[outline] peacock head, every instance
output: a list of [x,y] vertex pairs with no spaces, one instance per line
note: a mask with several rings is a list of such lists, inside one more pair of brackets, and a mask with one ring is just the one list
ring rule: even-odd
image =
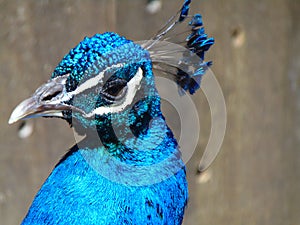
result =
[[159,113],[159,97],[155,89],[151,60],[149,52],[138,45],[114,33],[105,33],[103,34],[97,34],[90,38],[86,38],[81,42],[66,55],[55,69],[50,80],[37,89],[35,93],[29,98],[24,101],[15,109],[10,118],[9,123],[33,117],[57,117],[65,119],[80,133],[87,133],[89,129],[97,127],[101,129],[113,121],[115,126],[132,126],[141,124],[141,121],[137,121],[139,117],[149,117],[151,113]]
[[[32,96],[19,104],[12,113],[8,123],[13,123],[19,120],[35,117],[57,117],[65,119],[78,133],[87,135],[81,147],[82,153],[89,164],[111,179],[132,180],[134,185],[142,178],[140,185],[144,185],[153,180],[153,175],[162,174],[155,182],[165,179],[178,171],[183,165],[180,159],[180,153],[177,148],[177,142],[165,121],[160,109],[160,98],[156,90],[152,67],[177,83],[181,94],[188,92],[193,95],[200,87],[201,79],[211,64],[204,61],[204,56],[214,42],[214,38],[208,38],[203,27],[202,18],[200,14],[188,17],[189,6],[191,1],[185,0],[181,8],[151,40],[135,43],[114,33],[97,34],[90,38],[86,38],[67,53],[55,69],[49,81],[38,88]],[[187,30],[173,34],[175,38],[185,36],[176,44],[170,43],[172,39],[172,34],[187,18],[191,18],[187,24]],[[99,168],[99,162],[108,160],[103,154],[111,159],[111,155],[116,156],[115,166],[116,170],[111,169],[111,164],[107,164],[107,168],[103,170],[103,163]],[[126,171],[132,171],[133,173],[120,173],[121,166]],[[95,160],[95,155],[100,156],[102,160]],[[148,166],[155,165],[152,169],[150,174]],[[84,151],[92,148],[98,151]],[[128,162],[123,165],[118,162]],[[142,166],[138,171],[136,166]]]

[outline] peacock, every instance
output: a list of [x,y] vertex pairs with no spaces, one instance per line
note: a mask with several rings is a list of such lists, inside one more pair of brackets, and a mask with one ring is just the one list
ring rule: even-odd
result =
[[[154,69],[160,71],[176,82],[181,92],[193,94],[199,89],[201,78],[212,63],[204,61],[204,55],[214,43],[214,39],[207,36],[203,27],[201,14],[189,15],[191,0],[185,0],[181,8],[151,40],[140,42],[134,42],[112,32],[87,37],[67,53],[54,70],[49,81],[38,88],[32,96],[19,104],[12,113],[8,123],[13,123],[20,120],[37,117],[52,117],[61,118],[68,122],[83,139],[77,142],[57,164],[36,195],[22,223],[34,225],[51,224],[90,224],[181,224],[188,199],[188,188],[185,165],[182,160],[178,144],[161,111],[161,100],[155,86]],[[168,42],[170,34],[180,25],[185,25],[185,31],[179,34],[185,36],[179,48]]]

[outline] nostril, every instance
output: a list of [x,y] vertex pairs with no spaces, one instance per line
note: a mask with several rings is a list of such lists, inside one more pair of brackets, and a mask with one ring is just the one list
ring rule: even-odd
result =
[[47,95],[45,96],[43,96],[42,101],[48,101],[54,98],[61,93],[59,92],[61,91],[56,91],[52,93],[47,93]]

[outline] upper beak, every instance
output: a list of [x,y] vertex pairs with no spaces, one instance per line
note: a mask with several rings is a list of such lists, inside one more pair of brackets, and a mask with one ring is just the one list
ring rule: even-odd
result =
[[8,122],[10,124],[14,123],[20,120],[36,117],[48,116],[63,117],[62,110],[68,110],[69,106],[63,103],[67,100],[68,95],[66,93],[65,88],[65,84],[67,77],[65,74],[65,76],[59,77],[51,80],[37,89],[35,93],[29,98],[21,102],[13,111]]
[[8,122],[10,124],[14,123],[20,120],[36,117],[49,116],[63,117],[62,110],[58,110],[55,105],[53,105],[47,104],[49,105],[38,103],[40,102],[36,101],[36,96],[33,96],[29,98],[20,103],[13,111]]

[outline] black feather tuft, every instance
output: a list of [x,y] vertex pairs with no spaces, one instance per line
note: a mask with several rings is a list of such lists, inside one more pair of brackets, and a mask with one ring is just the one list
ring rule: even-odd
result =
[[[196,54],[199,58],[198,63],[194,63],[194,71],[190,71],[188,63],[185,63],[185,68],[178,69],[177,75],[177,84],[185,90],[189,92],[190,94],[194,94],[200,87],[202,77],[208,69],[212,64],[212,62],[204,62],[205,53],[207,52],[214,43],[214,38],[208,38],[208,37],[203,26],[202,16],[199,14],[195,14],[192,18],[188,25],[191,27],[191,33],[186,39],[186,46],[192,53]],[[190,58],[187,56],[184,57],[188,60]]]
[[[191,0],[185,0],[180,10],[172,17],[171,17],[167,23],[151,40],[141,44],[141,46],[149,51],[155,69],[156,69],[172,76],[176,83],[182,88],[180,92],[186,91],[193,95],[200,87],[201,78],[212,64],[212,62],[204,62],[205,53],[207,52],[214,43],[214,38],[208,38],[208,37],[203,26],[202,16],[198,13],[191,17],[188,16]],[[178,27],[188,18],[192,18],[187,24],[188,30],[170,35]],[[189,35],[183,37],[179,43],[181,45],[177,45],[169,42],[173,37],[176,37],[187,34]]]

